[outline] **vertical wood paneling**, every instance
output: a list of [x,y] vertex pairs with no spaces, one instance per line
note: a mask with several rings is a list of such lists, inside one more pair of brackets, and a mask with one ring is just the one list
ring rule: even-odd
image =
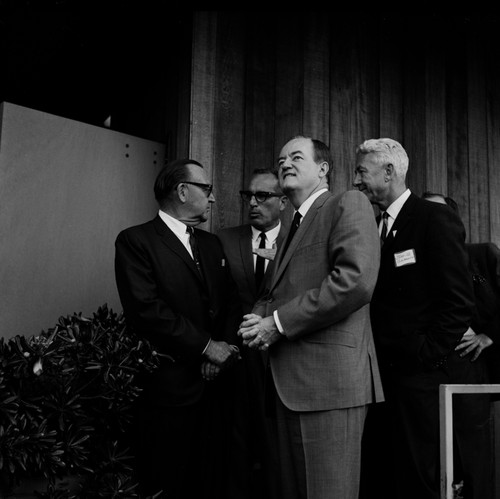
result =
[[376,33],[371,32],[373,24],[369,22],[362,22],[356,17],[348,18],[343,14],[332,17],[331,27],[331,125],[331,145],[334,167],[332,191],[336,194],[352,187],[356,146],[364,140],[378,136],[379,131],[378,96],[378,59],[371,51],[378,46]]
[[244,32],[241,28],[244,18],[240,15],[221,13],[218,19],[218,26],[216,72],[215,110],[214,165],[213,173],[216,201],[212,218],[212,231],[216,231],[220,228],[239,224],[241,210],[238,190],[233,187],[241,185],[243,176],[244,148],[244,60],[241,56],[244,46]]
[[[279,16],[279,31],[276,43],[276,55],[275,132],[275,158],[277,158],[282,147],[292,136],[303,133],[302,123],[303,111],[304,73],[303,47],[302,28],[303,24],[301,16],[290,13]],[[289,203],[284,211],[282,217],[287,224],[292,220],[293,206]],[[293,37],[287,35],[293,33]]]
[[[490,210],[489,214],[490,226],[490,240],[500,247],[500,137],[500,69],[498,65],[500,58],[500,46],[492,43],[487,45],[491,48],[487,53],[487,101],[486,110],[488,137],[488,179]],[[497,466],[497,490],[500,490],[500,466]],[[490,33],[490,36],[496,38],[496,33]],[[500,462],[500,455],[498,455],[498,459]]]
[[329,98],[330,94],[329,61],[329,18],[322,13],[312,12],[305,12],[304,17],[304,22],[309,28],[305,36],[304,49],[304,98],[303,131],[304,135],[319,139],[328,145],[330,134],[329,126],[330,114],[330,105]]
[[444,48],[442,45],[440,35],[429,37],[426,54],[425,105],[426,158],[425,165],[425,184],[422,189],[447,194],[447,159],[446,136],[445,60]]
[[467,94],[467,85],[466,68],[463,62],[466,51],[464,40],[465,34],[461,25],[457,25],[456,30],[449,34],[449,42],[447,46],[447,139],[448,193],[458,204],[461,217],[467,232],[467,238],[469,238],[469,200],[468,177]]
[[275,126],[275,96],[276,76],[275,19],[271,16],[266,16],[263,20],[260,13],[249,13],[245,24],[247,33],[246,52],[245,107],[245,158],[243,182],[237,189],[245,188],[248,183],[251,173],[255,168],[270,168],[276,165],[276,156],[274,130]]
[[[214,125],[216,81],[215,77],[217,46],[217,12],[195,12],[193,20],[193,44],[191,90],[191,119],[189,157],[202,163],[207,170],[209,178],[213,180],[214,139],[216,132]],[[211,226],[211,220],[201,226],[206,229]]]
[[276,65],[275,136],[276,156],[287,140],[292,136],[302,133],[303,99],[304,82],[303,77],[303,40],[302,36],[303,30],[302,16],[298,16],[292,13],[279,16],[279,26],[276,47]]
[[426,67],[425,50],[421,49],[425,46],[425,39],[420,25],[411,21],[406,21],[405,29],[408,42],[405,46],[403,82],[404,86],[404,97],[403,101],[404,123],[403,146],[407,151],[409,158],[409,167],[407,177],[407,185],[418,197],[426,188],[426,163],[427,159],[426,146]]
[[[340,192],[351,187],[355,148],[362,140],[382,136],[391,137],[403,143],[411,159],[407,185],[419,196],[425,189],[446,193],[457,201],[469,237],[473,240],[500,240],[500,132],[499,47],[494,34],[495,22],[486,27],[478,16],[459,17],[383,15],[365,20],[345,12],[292,12],[281,14],[254,12],[195,12],[193,26],[189,154],[205,163],[214,182],[218,205],[210,225],[211,230],[243,221],[243,211],[237,193],[245,184],[254,167],[274,164],[280,148],[291,136],[301,133],[317,137],[329,144],[332,151],[334,172],[331,191]],[[187,121],[179,110],[179,130],[186,129]],[[181,151],[183,139],[176,138]]]
[[487,141],[486,118],[486,105],[484,63],[484,54],[480,42],[480,34],[473,30],[469,30],[467,49],[468,99],[468,139],[469,167],[468,171],[469,183],[469,215],[474,222],[470,226],[470,242],[480,242],[489,241],[490,237],[489,228],[489,203]]
[[394,35],[393,29],[395,24],[393,20],[385,18],[380,25],[380,56],[379,60],[380,70],[380,137],[386,137],[394,139],[401,143],[403,142],[403,97],[402,72],[403,64],[401,38]]

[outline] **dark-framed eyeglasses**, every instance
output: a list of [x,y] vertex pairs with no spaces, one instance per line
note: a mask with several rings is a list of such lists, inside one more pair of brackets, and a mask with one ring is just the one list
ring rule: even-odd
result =
[[202,189],[205,193],[208,198],[211,194],[213,189],[213,184],[207,184],[194,182],[190,181],[185,181],[185,180],[179,183],[182,183],[194,185]]
[[257,203],[262,203],[273,197],[281,197],[284,195],[271,192],[257,191],[258,192],[246,191],[241,190],[240,193],[242,200],[248,203],[251,201],[252,197],[255,197]]

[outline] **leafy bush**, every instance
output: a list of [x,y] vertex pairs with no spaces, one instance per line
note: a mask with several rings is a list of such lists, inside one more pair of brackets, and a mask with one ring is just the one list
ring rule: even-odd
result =
[[[46,477],[48,488],[37,495],[43,498],[129,498],[138,497],[130,465],[131,456],[128,448],[127,433],[131,420],[132,405],[140,392],[138,377],[158,367],[158,358],[151,346],[128,331],[122,314],[118,315],[104,305],[90,319],[78,314],[60,318],[55,327],[29,338],[18,336],[8,339],[0,338],[0,496],[7,494],[18,484],[29,478]],[[57,480],[68,475],[77,475],[79,479],[79,491],[62,490],[56,486]]]

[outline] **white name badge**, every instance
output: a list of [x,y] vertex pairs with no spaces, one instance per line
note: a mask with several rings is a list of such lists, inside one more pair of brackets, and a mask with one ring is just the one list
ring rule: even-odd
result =
[[414,249],[410,249],[397,253],[394,254],[395,266],[399,267],[416,263],[416,254]]

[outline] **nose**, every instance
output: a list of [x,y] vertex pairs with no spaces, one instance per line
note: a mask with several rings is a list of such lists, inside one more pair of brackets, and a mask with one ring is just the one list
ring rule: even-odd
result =
[[355,173],[355,174],[352,185],[355,187],[357,187],[361,184],[360,177],[358,173]]
[[252,207],[254,207],[258,205],[255,195],[252,195],[249,201],[249,205]]
[[281,170],[285,170],[290,168],[291,167],[291,163],[290,158],[287,157],[280,163],[279,168]]
[[213,193],[210,193],[209,198],[208,196],[208,200],[210,203],[214,203],[215,202],[215,198]]

